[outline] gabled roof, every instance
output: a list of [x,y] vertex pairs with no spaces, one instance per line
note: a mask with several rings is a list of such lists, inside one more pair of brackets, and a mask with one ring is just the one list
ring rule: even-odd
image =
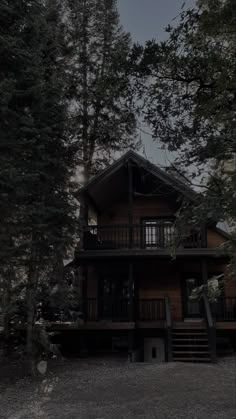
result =
[[88,192],[99,184],[106,181],[110,177],[112,176],[124,166],[125,166],[128,161],[131,161],[139,167],[141,167],[154,176],[158,180],[162,182],[172,188],[177,192],[184,196],[189,200],[194,200],[198,195],[194,190],[185,183],[166,172],[135,152],[130,150],[115,162],[107,168],[102,171],[92,179],[82,188],[79,190],[78,194],[84,191]]
[[[166,185],[171,191],[172,189],[174,195],[183,197],[190,201],[195,201],[199,198],[199,194],[195,191],[178,177],[178,178],[173,175],[168,173],[135,152],[131,150],[126,153],[120,158],[93,178],[78,191],[76,195],[79,199],[80,194],[84,192],[90,197],[92,202],[98,210],[102,209],[101,207],[105,208],[111,201],[114,196],[127,186],[127,180],[125,177],[127,173],[124,169],[127,168],[127,163],[131,161],[136,166],[143,169],[157,180]],[[222,228],[216,227],[216,222],[212,222],[212,227],[225,238],[229,239],[231,236],[221,229]]]

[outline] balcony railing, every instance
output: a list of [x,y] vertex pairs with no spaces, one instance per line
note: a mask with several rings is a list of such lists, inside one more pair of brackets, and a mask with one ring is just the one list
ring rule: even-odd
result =
[[[99,300],[95,299],[87,299],[87,321],[94,321],[105,320],[115,322],[129,321],[129,298],[123,298],[115,300],[111,299],[103,299]],[[138,305],[137,320],[147,322],[165,320],[166,316],[165,299],[142,299],[138,301]]]
[[120,298],[115,300],[108,298],[98,300],[94,298],[95,299],[87,299],[87,320],[90,321],[106,320],[117,321],[121,322],[129,320],[129,302],[128,298]]
[[213,317],[215,321],[222,322],[226,322],[235,321],[236,323],[236,297],[221,297],[217,299],[217,302],[211,304],[211,309]]
[[165,300],[163,299],[143,299],[139,301],[139,320],[142,321],[154,321],[165,320],[166,316],[165,311]]
[[116,225],[108,226],[98,225],[88,226],[85,231],[84,236],[84,250],[101,250],[124,249],[134,248],[139,249],[166,249],[174,246],[178,248],[200,248],[205,247],[200,232],[191,232],[188,236],[182,237],[177,231],[172,223],[159,222],[156,224],[152,223],[148,224],[148,223],[137,225]]

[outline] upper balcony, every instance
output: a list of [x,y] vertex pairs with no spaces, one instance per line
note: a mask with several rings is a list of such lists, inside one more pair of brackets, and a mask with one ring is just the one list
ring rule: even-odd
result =
[[[80,224],[85,226],[83,235],[80,242],[80,247],[77,253],[78,257],[76,263],[80,264],[82,259],[100,258],[104,256],[118,257],[135,256],[134,257],[156,255],[171,257],[170,255],[195,255],[226,256],[221,244],[227,240],[220,232],[216,231],[214,225],[207,219],[199,222],[205,224],[205,227],[193,228],[184,225],[185,234],[175,226],[176,215],[184,202],[188,202],[190,206],[195,204],[199,199],[199,195],[183,182],[158,168],[135,153],[129,152],[120,159],[91,180],[87,185],[78,192],[78,198],[81,203],[81,215]],[[98,224],[88,226],[90,220]]]
[[173,223],[169,220],[165,221],[152,222],[147,222],[137,225],[112,225],[108,226],[100,225],[94,225],[86,227],[84,234],[84,250],[91,250],[95,251],[110,250],[140,249],[145,250],[163,250],[170,251],[173,249],[200,249],[207,248],[207,243],[201,232],[195,232],[193,231],[183,237],[183,235],[179,234]]

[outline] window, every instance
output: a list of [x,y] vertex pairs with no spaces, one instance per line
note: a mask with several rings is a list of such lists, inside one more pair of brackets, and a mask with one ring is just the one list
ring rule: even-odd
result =
[[174,236],[175,232],[174,225],[172,220],[164,219],[152,219],[143,221],[144,229],[144,244],[146,248],[164,248],[170,246],[174,240]]

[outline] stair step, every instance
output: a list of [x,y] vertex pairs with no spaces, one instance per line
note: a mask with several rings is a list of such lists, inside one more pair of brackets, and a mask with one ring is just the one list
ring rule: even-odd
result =
[[173,327],[173,329],[204,329],[207,327],[202,323],[197,324],[189,323],[187,324],[175,324]]
[[176,344],[178,345],[173,344],[173,347],[176,348],[184,348],[182,347],[187,348],[207,348],[209,347],[208,344],[204,344],[204,345],[196,343],[197,344]]
[[194,354],[199,354],[203,355],[201,354],[209,355],[209,351],[173,351],[174,354],[183,354],[187,355]]
[[173,357],[173,361],[175,362],[179,361],[180,362],[191,362],[189,363],[198,362],[211,362],[211,359],[209,358],[196,358],[198,357],[190,358],[177,358]]
[[196,339],[190,338],[173,338],[173,340],[172,338],[173,342],[190,342],[192,343],[196,341],[197,343],[202,342],[208,342],[208,339],[206,338],[200,338]]
[[178,336],[182,335],[185,336],[207,336],[207,333],[205,332],[173,332],[173,335]]

